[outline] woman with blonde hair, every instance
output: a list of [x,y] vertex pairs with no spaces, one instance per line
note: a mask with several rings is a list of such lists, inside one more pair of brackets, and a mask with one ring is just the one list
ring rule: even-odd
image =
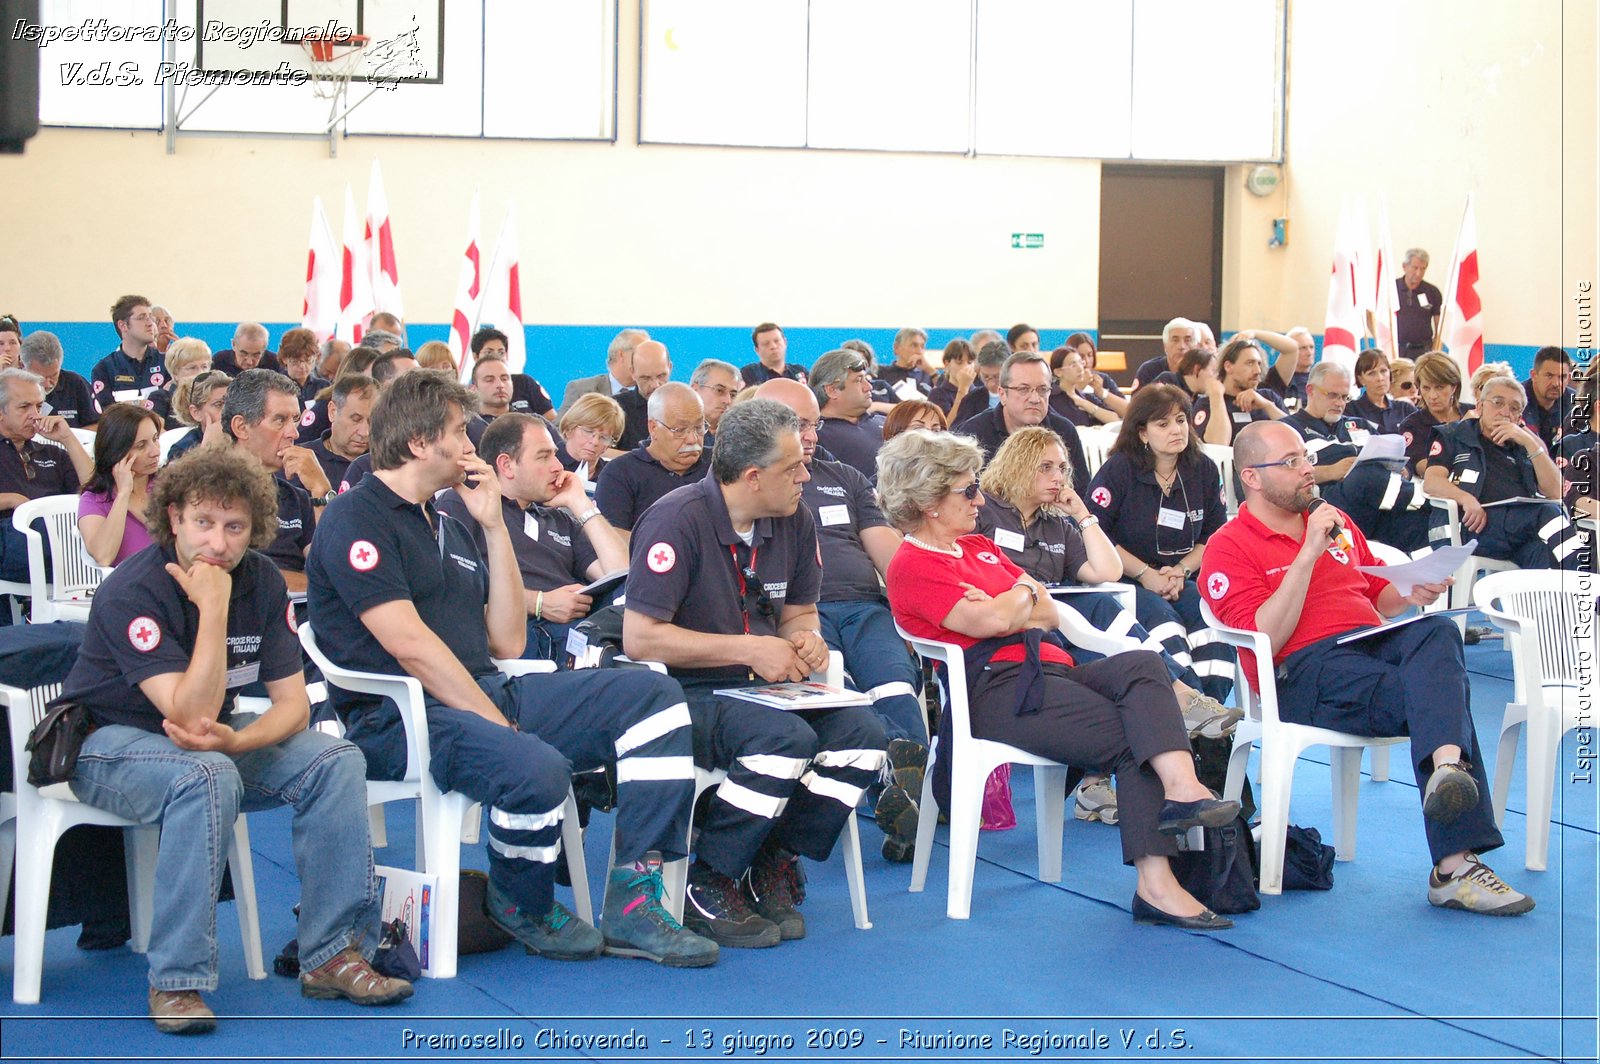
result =
[[421,345],[416,352],[418,367],[422,369],[445,369],[453,376],[458,376],[460,368],[457,364],[449,345],[443,341],[433,340]]
[[558,445],[557,456],[566,470],[580,474],[588,484],[594,484],[607,459],[606,454],[621,436],[625,425],[625,415],[620,405],[610,397],[596,393],[588,393],[577,399],[559,421],[558,429],[564,440]]
[[[978,737],[1003,742],[1058,762],[1112,771],[1117,776],[1123,858],[1138,874],[1131,910],[1135,921],[1217,931],[1233,926],[1187,892],[1173,874],[1168,859],[1177,852],[1175,836],[1199,825],[1221,826],[1238,816],[1238,803],[1218,800],[1197,778],[1185,726],[1160,658],[1146,651],[1129,651],[1098,662],[1077,666],[1059,634],[1056,607],[1042,586],[975,529],[984,500],[977,477],[983,454],[974,440],[962,435],[911,430],[884,445],[878,456],[878,493],[884,515],[906,537],[887,568],[886,591],[897,623],[914,636],[957,644],[966,653],[971,730]],[[933,767],[935,792],[943,808],[950,808],[951,714],[944,713]]]
[[180,428],[185,423],[179,415],[182,406],[175,402],[177,390],[181,383],[211,369],[212,365],[212,352],[208,345],[196,338],[187,337],[174,340],[168,346],[163,362],[168,379],[165,386],[152,391],[147,400],[149,408],[162,418],[166,429]]
[[[190,426],[191,431],[178,439],[168,451],[166,461],[171,462],[202,442],[211,443],[224,437],[221,425],[222,409],[226,391],[233,378],[219,370],[207,370],[179,383],[173,398],[174,407],[181,425]],[[183,340],[174,343],[174,348]]]

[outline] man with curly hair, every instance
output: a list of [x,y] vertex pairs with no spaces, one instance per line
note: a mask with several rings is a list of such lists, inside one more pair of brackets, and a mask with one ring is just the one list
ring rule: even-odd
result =
[[[293,805],[293,845],[302,889],[298,931],[302,995],[386,1006],[411,996],[411,983],[378,975],[367,962],[379,932],[366,809],[365,761],[355,745],[307,729],[309,709],[294,621],[282,575],[260,550],[277,536],[277,497],[269,476],[257,461],[237,449],[201,448],[168,466],[154,486],[145,519],[155,543],[122,563],[97,591],[80,654],[62,695],[87,707],[96,729],[85,739],[71,788],[81,801],[145,824],[162,825],[156,869],[156,903],[149,949],[149,1014],[163,1033],[211,1031],[216,1018],[199,994],[218,985],[215,906],[231,832],[239,813]],[[236,711],[237,690],[259,680],[264,682],[271,706],[256,716]]]

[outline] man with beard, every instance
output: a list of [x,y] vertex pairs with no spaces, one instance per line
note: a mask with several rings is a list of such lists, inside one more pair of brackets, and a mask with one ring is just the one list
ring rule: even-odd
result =
[[[1265,423],[1246,426],[1235,440],[1235,457],[1246,496],[1238,515],[1212,537],[1202,563],[1201,582],[1207,602],[1223,624],[1266,633],[1274,650],[1279,716],[1295,723],[1364,735],[1408,735],[1433,866],[1427,896],[1433,906],[1497,915],[1517,915],[1533,909],[1533,900],[1507,886],[1476,855],[1501,846],[1470,708],[1470,696],[1459,632],[1449,617],[1424,618],[1390,631],[1340,644],[1339,637],[1436,600],[1447,584],[1421,584],[1403,597],[1392,583],[1357,568],[1377,564],[1361,531],[1335,505],[1313,506],[1314,467],[1299,436],[1290,426]],[[1257,675],[1252,654],[1239,651],[1248,678]]]
[[1231,443],[1239,427],[1256,421],[1279,420],[1287,416],[1277,392],[1258,387],[1264,375],[1264,361],[1259,348],[1252,338],[1235,337],[1221,350],[1220,363],[1224,397],[1224,411],[1212,410],[1209,396],[1196,398],[1192,425],[1206,443],[1226,445]]
[[604,465],[595,492],[596,503],[612,525],[621,530],[631,530],[636,520],[651,504],[674,489],[702,479],[709,465],[703,443],[707,428],[699,396],[687,385],[671,381],[654,390],[648,404],[648,441]]

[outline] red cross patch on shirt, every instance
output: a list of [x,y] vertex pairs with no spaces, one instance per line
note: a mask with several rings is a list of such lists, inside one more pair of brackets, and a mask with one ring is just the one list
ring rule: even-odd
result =
[[163,637],[157,621],[147,616],[139,616],[131,622],[128,629],[128,637],[134,648],[145,653],[149,653],[158,647]]
[[369,541],[363,540],[357,540],[351,545],[349,553],[349,562],[354,569],[361,572],[367,572],[374,568],[379,562],[380,555],[376,546]]

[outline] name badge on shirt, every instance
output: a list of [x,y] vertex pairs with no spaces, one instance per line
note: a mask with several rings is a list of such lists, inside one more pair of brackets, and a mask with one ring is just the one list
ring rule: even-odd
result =
[[1025,549],[1026,542],[1024,536],[1014,531],[1002,529],[996,529],[993,538],[995,543],[1002,548],[1019,551]]
[[1465,484],[1474,484],[1479,480],[1480,474],[1478,470],[1469,468],[1463,470],[1458,482]]
[[818,507],[818,517],[822,526],[849,525],[851,518],[848,505],[841,504]]
[[1349,433],[1353,444],[1357,446],[1364,446],[1371,434],[1368,430],[1362,429],[1351,429]]
[[228,670],[226,676],[226,688],[231,689],[248,685],[257,681],[259,677],[259,662],[251,662],[234,667]]
[[1417,298],[1418,304],[1425,309],[1429,309],[1430,307],[1429,301],[1425,292],[1417,292]]
[[1157,521],[1158,525],[1176,529],[1181,529],[1185,527],[1187,518],[1185,512],[1163,507],[1158,510]]
[[113,390],[114,401],[119,402],[133,402],[141,398],[141,392],[137,389],[123,389],[119,390]]
[[537,541],[539,537],[539,528],[537,520],[532,513],[525,513],[524,522],[524,530],[525,534],[529,539]]

